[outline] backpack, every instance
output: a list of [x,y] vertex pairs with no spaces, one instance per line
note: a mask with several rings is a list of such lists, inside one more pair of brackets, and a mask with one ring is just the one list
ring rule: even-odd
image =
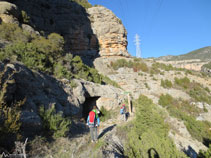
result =
[[120,114],[124,114],[125,112],[125,107],[121,107],[120,112]]
[[96,116],[94,115],[96,115],[94,111],[90,111],[89,114],[89,125],[90,127],[94,127],[96,120]]

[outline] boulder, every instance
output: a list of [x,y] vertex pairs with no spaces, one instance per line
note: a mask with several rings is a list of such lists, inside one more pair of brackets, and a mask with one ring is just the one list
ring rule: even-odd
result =
[[20,13],[16,5],[8,2],[2,1],[0,3],[0,18],[2,22],[9,23],[19,24],[18,18],[20,15]]

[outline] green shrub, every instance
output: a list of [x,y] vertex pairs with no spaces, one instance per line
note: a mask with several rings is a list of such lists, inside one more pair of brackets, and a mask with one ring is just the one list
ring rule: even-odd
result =
[[176,77],[173,79],[175,80],[175,84],[182,87],[186,89],[190,86],[190,81],[187,77],[181,78],[180,79]]
[[173,100],[174,101],[172,96],[168,94],[164,95],[165,94],[162,94],[159,99],[159,102],[158,103],[163,106],[165,107],[170,105],[173,104]]
[[206,150],[208,151],[204,151],[200,150],[198,155],[197,158],[210,158],[211,156],[211,144],[210,144],[208,149]]
[[69,1],[73,1],[77,3],[87,9],[87,8],[91,8],[93,6],[86,0],[71,0]]
[[206,121],[197,121],[194,117],[190,116],[185,116],[183,119],[185,120],[185,124],[188,130],[192,137],[193,137],[199,141],[203,143],[204,139],[206,139],[211,140],[211,131],[209,129],[211,125],[211,123]]
[[125,59],[120,59],[114,62],[111,62],[110,64],[113,69],[116,70],[122,67],[127,67],[128,63]]
[[210,89],[207,87],[205,87],[205,92],[206,90],[209,94],[210,93]]
[[76,82],[75,82],[73,79],[70,83],[71,88],[76,88],[78,86]]
[[6,83],[3,86],[2,90],[1,88],[1,95],[0,93],[1,98],[0,102],[0,145],[1,147],[9,144],[11,145],[10,143],[21,139],[21,133],[20,129],[21,125],[20,119],[21,113],[21,108],[25,102],[26,101],[25,99],[22,101],[17,101],[13,100],[13,103],[9,105],[7,103],[4,99],[5,99],[5,95],[7,92],[8,91]]
[[21,11],[22,18],[22,22],[26,24],[29,23],[30,19],[30,18],[24,10]]
[[207,63],[209,64],[204,64],[202,67],[206,68],[211,69],[211,62]]
[[103,106],[102,106],[100,110],[100,111],[102,115],[100,118],[100,121],[104,122],[105,121],[111,118],[111,111],[106,110]]
[[114,62],[111,62],[110,65],[114,70],[116,70],[122,67],[125,67],[132,68],[134,72],[143,71],[143,72],[147,72],[148,70],[148,68],[146,64],[141,60],[135,60],[134,58],[134,61],[128,61],[125,59],[120,59]]
[[180,87],[184,88],[189,95],[196,101],[201,102],[205,102],[209,104],[211,104],[211,97],[209,93],[209,88],[205,87],[205,89],[201,84],[194,82],[190,82],[190,80],[186,77],[182,78],[175,78],[175,84]]
[[24,31],[16,24],[9,24],[3,23],[1,24],[0,25],[0,38],[1,38],[8,41],[17,42],[27,42],[31,40],[35,35],[34,34],[30,34],[29,32]]
[[150,88],[148,84],[146,83],[144,83],[145,87],[149,90],[150,90]]
[[162,63],[161,63],[156,62],[152,64],[152,69],[157,70],[160,68],[161,69],[165,70],[166,71],[175,70],[175,68],[170,64],[167,65]]
[[152,102],[153,101],[144,96],[140,96],[138,100],[137,100],[135,104],[136,108],[136,116],[135,120],[131,123],[133,127],[130,127],[127,136],[128,134],[128,141],[127,141],[125,154],[130,158],[137,157],[144,158],[149,157],[148,152],[152,149],[156,150],[160,157],[174,157],[181,158],[186,157],[184,154],[179,152],[176,148],[176,147],[172,141],[168,136],[168,126],[164,123],[164,119],[163,114]]
[[165,88],[171,88],[172,86],[172,85],[171,81],[167,80],[168,79],[164,80],[162,78],[161,82],[161,86]]
[[118,84],[118,83],[110,79],[109,77],[102,75],[102,81],[107,84],[111,85],[117,88],[121,88]]
[[55,106],[56,105],[52,105],[52,107],[47,110],[45,110],[43,106],[41,107],[40,108],[40,113],[39,113],[42,119],[43,126],[48,135],[50,135],[54,138],[57,138],[66,136],[67,132],[69,131],[69,127],[71,123],[70,119],[64,118],[62,115],[62,113],[56,113]]

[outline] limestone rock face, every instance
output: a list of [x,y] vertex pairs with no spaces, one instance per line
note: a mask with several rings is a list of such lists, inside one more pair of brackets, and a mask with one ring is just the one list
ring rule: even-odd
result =
[[92,30],[90,20],[88,19],[88,15],[86,11],[83,7],[72,1],[68,0],[47,0],[49,1],[41,0],[30,1],[24,0],[17,0],[13,2],[18,6],[20,10],[24,10],[30,18],[30,25],[34,27],[34,29],[40,32],[44,32],[45,34],[49,34],[53,32],[57,33],[63,36],[65,40],[65,47],[66,51],[70,52],[73,54],[88,56],[96,56],[98,49],[98,41]]
[[20,14],[20,13],[16,5],[8,2],[2,1],[0,3],[0,17],[1,21],[2,21],[6,23],[12,23],[19,24],[18,18]]
[[127,97],[123,95],[123,90],[114,87],[109,85],[101,85],[86,81],[82,80],[75,80],[76,83],[77,81],[77,86],[73,91],[74,95],[77,96],[78,99],[80,103],[84,103],[86,99],[92,98],[96,98],[96,104],[99,109],[101,109],[101,107],[103,107],[108,110],[110,110],[118,107],[126,98]]
[[116,17],[114,13],[108,9],[104,7],[100,6],[96,7],[93,7],[88,9],[89,17],[93,31],[94,34],[96,35],[99,42],[100,50],[99,52],[100,56],[129,56],[127,49],[127,33],[120,19]]
[[[78,87],[72,88],[70,85],[70,81],[65,79],[60,81],[50,76],[34,71],[32,71],[23,65],[16,63],[12,63],[4,64],[0,62],[0,72],[1,76],[0,80],[2,85],[7,84],[7,88],[4,94],[4,101],[9,105],[13,102],[20,101],[26,99],[26,101],[21,110],[21,118],[23,135],[28,136],[32,136],[41,132],[42,128],[42,121],[39,115],[39,110],[40,106],[44,106],[46,110],[47,109],[54,104],[57,112],[61,112],[66,116],[75,116],[80,117],[85,116],[83,113],[87,114],[93,105],[97,105],[99,109],[103,106],[107,109],[112,109],[118,107],[120,103],[124,101],[124,96],[122,96],[122,90],[108,85],[101,85],[86,81],[82,80],[74,80]],[[7,80],[7,78],[11,78],[13,80]]]

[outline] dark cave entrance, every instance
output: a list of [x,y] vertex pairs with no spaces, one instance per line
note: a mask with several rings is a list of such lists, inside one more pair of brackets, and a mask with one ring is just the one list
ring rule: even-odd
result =
[[82,116],[85,120],[86,122],[89,113],[93,108],[94,104],[96,107],[96,101],[101,97],[88,97],[90,98],[86,98],[86,100],[82,106]]

